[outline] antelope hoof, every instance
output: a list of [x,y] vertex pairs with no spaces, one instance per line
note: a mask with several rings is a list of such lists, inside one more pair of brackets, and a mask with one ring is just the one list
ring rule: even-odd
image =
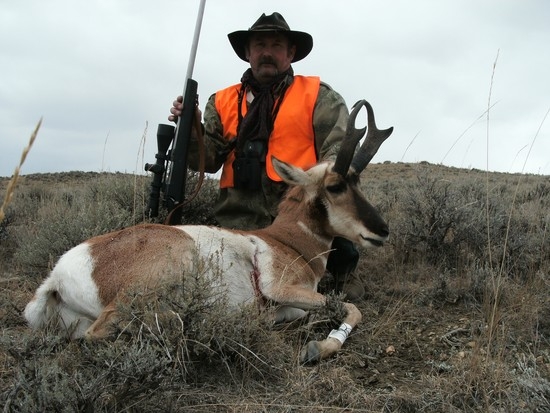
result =
[[302,364],[310,364],[318,362],[321,358],[321,354],[318,341],[311,341],[301,350],[300,360]]

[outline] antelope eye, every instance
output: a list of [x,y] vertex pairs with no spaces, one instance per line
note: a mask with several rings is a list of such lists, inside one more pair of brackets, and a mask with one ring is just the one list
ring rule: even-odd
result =
[[335,184],[329,185],[326,187],[327,191],[332,192],[330,193],[336,194],[341,193],[345,191],[347,186],[345,182],[343,181],[340,182]]

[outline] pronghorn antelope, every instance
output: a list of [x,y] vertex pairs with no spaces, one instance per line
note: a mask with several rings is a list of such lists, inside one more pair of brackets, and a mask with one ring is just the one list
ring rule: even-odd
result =
[[[334,237],[341,236],[364,247],[381,246],[389,234],[387,225],[358,189],[359,176],[393,129],[377,130],[371,105],[364,100],[357,103],[351,112],[345,138],[334,162],[322,162],[305,171],[273,158],[277,174],[291,187],[279,207],[278,216],[268,228],[251,231],[240,231],[208,226],[143,224],[92,238],[66,252],[26,306],[24,315],[32,329],[43,327],[53,318],[57,325],[69,328],[73,337],[104,338],[111,334],[111,324],[116,318],[116,304],[129,289],[154,287],[156,282],[191,272],[197,255],[204,259],[216,254],[220,263],[224,289],[229,304],[233,306],[254,301],[275,303],[275,322],[290,321],[304,316],[306,311],[326,304],[326,297],[317,292],[317,286],[325,272],[326,259]],[[300,354],[303,362],[316,361],[332,355],[340,349],[351,331],[361,319],[361,314],[354,304],[344,303],[347,314],[338,330],[333,330],[324,341],[310,341]],[[368,131],[366,139],[357,152],[355,150],[367,127],[356,130],[355,119],[362,106],[367,107]]]

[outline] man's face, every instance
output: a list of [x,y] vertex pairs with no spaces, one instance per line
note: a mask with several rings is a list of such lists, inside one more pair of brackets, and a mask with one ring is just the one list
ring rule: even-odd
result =
[[289,41],[285,34],[270,32],[264,33],[255,33],[251,35],[246,53],[249,62],[254,76],[260,83],[269,83],[279,74],[289,69],[291,62],[295,55],[296,47],[289,45]]

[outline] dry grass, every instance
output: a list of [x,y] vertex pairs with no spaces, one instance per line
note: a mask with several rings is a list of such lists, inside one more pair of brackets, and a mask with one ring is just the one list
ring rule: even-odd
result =
[[15,169],[12,177],[8,183],[6,190],[6,193],[0,206],[0,223],[4,220],[5,216],[5,210],[10,202],[11,202],[20,173],[21,167],[22,167],[31,148],[35,140],[41,125],[43,119],[40,119],[32,134],[26,147],[23,149],[19,164]]
[[[60,253],[91,235],[135,223],[142,219],[148,190],[148,181],[135,183],[135,177],[119,174],[64,174],[23,176],[0,225],[1,267],[0,399],[6,412],[29,411],[319,412],[505,412],[550,412],[550,250],[547,233],[550,204],[548,176],[496,174],[425,164],[371,164],[365,175],[364,191],[389,221],[393,239],[384,249],[363,252],[360,268],[369,295],[357,305],[365,317],[338,355],[315,366],[301,366],[298,362],[299,349],[311,339],[324,338],[338,316],[338,307],[311,314],[306,323],[270,329],[264,317],[249,309],[230,317],[222,306],[205,306],[208,289],[197,280],[197,294],[188,296],[176,285],[148,296],[136,295],[125,307],[116,340],[100,343],[71,342],[48,333],[30,333],[20,315],[23,307]],[[204,190],[184,214],[190,222],[209,223],[216,184],[208,181]],[[7,187],[7,180],[0,180],[0,188]]]

